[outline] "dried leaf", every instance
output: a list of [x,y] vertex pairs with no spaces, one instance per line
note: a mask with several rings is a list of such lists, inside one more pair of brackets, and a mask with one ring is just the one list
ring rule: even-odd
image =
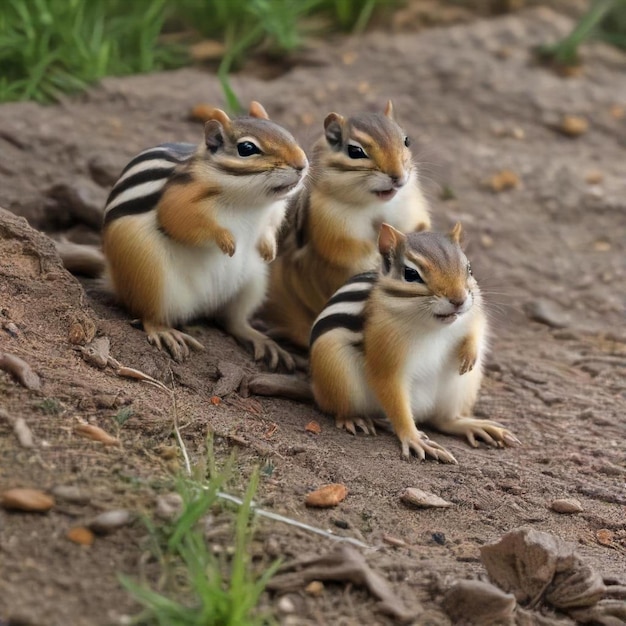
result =
[[41,387],[41,382],[39,376],[31,369],[30,365],[20,358],[14,355],[4,352],[0,352],[0,369],[10,373],[23,386],[30,390],[38,391]]
[[102,443],[104,445],[119,445],[120,443],[119,439],[115,438],[99,427],[91,424],[77,424],[74,428],[74,432],[79,435]]
[[93,532],[87,528],[83,527],[73,527],[68,531],[66,535],[69,540],[75,543],[88,546],[92,545],[95,539],[95,536]]
[[319,423],[313,420],[308,423],[305,427],[305,432],[310,432],[314,434],[320,434],[322,430],[322,429]]
[[46,512],[54,506],[55,502],[53,498],[42,491],[36,489],[20,488],[15,488],[4,492],[0,496],[0,502],[5,509],[26,511],[31,512]]
[[347,487],[342,484],[337,483],[326,485],[310,493],[306,496],[305,503],[307,506],[321,508],[325,508],[337,506],[339,503],[345,499],[348,493]]

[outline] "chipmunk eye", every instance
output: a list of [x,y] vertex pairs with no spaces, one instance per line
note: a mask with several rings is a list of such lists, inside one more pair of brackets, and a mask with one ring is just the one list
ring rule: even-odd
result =
[[404,140],[404,145],[407,147],[409,147],[411,143],[411,141],[409,137],[407,135]]
[[348,144],[347,149],[347,153],[350,158],[355,159],[361,159],[368,158],[364,150],[360,147],[352,144]]
[[424,281],[418,272],[418,271],[411,267],[405,266],[404,269],[404,277],[405,281],[409,282],[424,283]]
[[256,154],[261,154],[261,150],[255,144],[250,141],[243,141],[237,144],[237,148],[239,156],[243,157],[247,157]]

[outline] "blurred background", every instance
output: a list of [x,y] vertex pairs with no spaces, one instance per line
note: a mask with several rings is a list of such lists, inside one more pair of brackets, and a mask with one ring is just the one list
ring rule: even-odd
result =
[[481,17],[500,14],[538,5],[548,6],[575,17],[578,25],[571,36],[560,42],[548,42],[541,52],[543,57],[564,67],[575,67],[579,62],[578,47],[589,38],[600,38],[626,49],[626,0],[430,0],[231,0],[23,0],[3,0],[0,15],[0,101],[31,100],[45,103],[59,100],[66,94],[80,92],[103,77],[142,73],[194,64],[218,72],[226,100],[233,111],[241,108],[228,78],[233,71],[245,71],[264,78],[275,77],[297,64],[315,64],[315,50],[324,44],[325,39],[339,33],[360,33],[366,30],[383,29],[389,32],[404,32],[468,21]]

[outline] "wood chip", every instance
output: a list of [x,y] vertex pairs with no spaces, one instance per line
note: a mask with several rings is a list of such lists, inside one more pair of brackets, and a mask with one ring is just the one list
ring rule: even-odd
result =
[[210,400],[211,404],[217,406],[221,404],[221,398],[218,396],[215,395],[210,398]]
[[326,485],[310,493],[306,496],[305,503],[307,506],[321,508],[327,508],[336,506],[345,499],[348,493],[347,487],[342,484],[336,483],[332,484]]
[[571,137],[577,137],[587,132],[589,128],[589,123],[585,118],[574,115],[564,115],[560,122],[555,128],[564,135]]
[[37,391],[41,389],[41,382],[39,376],[31,369],[30,365],[20,358],[12,354],[4,352],[0,352],[0,368],[13,376],[21,385],[30,390]]
[[[85,316],[75,318],[71,321],[68,333],[68,339],[71,344],[76,345],[83,345],[87,344],[93,340],[97,329],[93,320]],[[101,222],[102,216],[101,211],[99,211],[99,219]],[[100,254],[98,254],[98,259],[100,262]]]
[[305,431],[308,432],[315,434],[320,434],[322,430],[322,429],[319,423],[313,420],[312,419],[305,427]]
[[207,61],[220,59],[224,56],[225,50],[225,46],[221,41],[206,39],[189,46],[189,51],[192,58],[196,61]]
[[102,443],[104,445],[119,445],[120,443],[119,439],[115,438],[99,427],[91,424],[77,424],[74,428],[74,432],[79,435]]
[[453,506],[453,504],[432,493],[415,488],[408,488],[401,494],[400,498],[402,502],[422,508],[447,508]]
[[80,545],[91,546],[95,540],[95,536],[93,532],[87,528],[83,527],[73,527],[68,531],[66,535],[69,540]]
[[498,193],[506,190],[519,188],[522,185],[518,175],[511,170],[505,169],[495,174],[487,181],[487,185],[493,192]]
[[314,580],[309,583],[305,588],[305,592],[309,595],[316,597],[320,597],[323,593],[325,588],[323,582],[318,580]]
[[594,185],[602,183],[604,179],[604,174],[599,170],[589,170],[585,175],[585,181],[587,184]]
[[577,499],[569,498],[562,499],[556,499],[551,503],[550,508],[557,513],[566,514],[578,513],[583,511],[583,508],[581,504]]
[[42,491],[36,489],[20,488],[15,488],[4,492],[0,496],[0,502],[3,508],[10,510],[17,510],[31,512],[46,512],[54,506],[55,502],[53,498]]
[[403,540],[390,535],[384,534],[382,537],[383,542],[395,547],[406,547],[407,543]]

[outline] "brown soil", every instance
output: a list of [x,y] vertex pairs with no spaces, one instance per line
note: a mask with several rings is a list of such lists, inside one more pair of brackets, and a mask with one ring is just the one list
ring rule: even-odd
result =
[[[460,461],[457,466],[402,461],[397,440],[388,432],[374,438],[343,433],[313,407],[281,399],[243,398],[233,391],[212,405],[219,362],[234,364],[249,374],[261,370],[231,338],[206,323],[189,329],[208,349],[179,366],[153,348],[94,282],[80,283],[62,269],[49,239],[6,215],[0,215],[0,350],[23,357],[43,378],[41,391],[28,391],[0,370],[0,405],[11,417],[23,416],[37,439],[35,449],[20,448],[8,424],[0,420],[0,490],[18,486],[49,489],[56,485],[79,485],[92,496],[88,505],[59,502],[47,515],[0,512],[0,623],[63,626],[118,624],[137,609],[116,579],[120,571],[138,577],[145,532],[138,522],[82,548],[66,539],[66,531],[107,508],[152,511],[156,494],[167,488],[169,472],[181,462],[164,460],[162,446],[172,446],[172,407],[162,391],[89,366],[68,339],[70,329],[94,327],[110,340],[113,357],[174,386],[183,437],[193,461],[203,458],[207,431],[216,433],[218,459],[237,447],[237,479],[230,488],[240,491],[254,463],[266,467],[257,500],[266,508],[379,548],[366,556],[408,606],[420,612],[415,624],[449,624],[440,606],[441,592],[455,580],[479,575],[478,547],[521,525],[548,531],[577,544],[582,558],[608,578],[626,580],[626,385],[626,334],[624,329],[626,198],[624,191],[626,58],[605,46],[588,47],[582,76],[566,79],[534,64],[531,48],[568,32],[570,19],[539,9],[494,19],[413,34],[371,33],[360,39],[340,39],[317,53],[323,64],[296,68],[276,81],[264,82],[248,76],[233,80],[244,101],[255,98],[307,145],[319,134],[324,114],[381,108],[389,97],[413,142],[438,229],[461,219],[468,235],[468,254],[492,309],[493,347],[476,413],[505,423],[524,444],[511,450],[473,449],[461,440],[432,433]],[[0,204],[48,232],[72,227],[78,214],[54,198],[50,188],[63,182],[82,192],[88,206],[102,206],[111,177],[140,149],[165,141],[197,141],[201,130],[186,114],[195,103],[223,101],[217,79],[199,70],[107,80],[87,94],[50,107],[22,103],[0,106]],[[320,597],[292,594],[298,614],[280,619],[291,624],[391,624],[364,590],[331,583]],[[276,522],[261,527],[258,553],[271,544],[285,557],[326,551],[333,542]],[[350,495],[336,509],[315,511],[304,507],[304,493],[331,481],[345,483]],[[405,487],[428,489],[455,504],[451,509],[414,510],[399,502]],[[79,417],[120,437],[122,446],[103,447],[72,432]],[[590,130],[574,139],[554,130],[565,113],[586,117]],[[519,178],[519,185],[496,194],[484,182],[505,168]],[[580,514],[562,515],[549,510],[552,499],[575,496],[584,506]],[[112,418],[126,405],[133,416],[120,428]],[[404,540],[410,547],[392,547],[381,541],[385,534]],[[304,431],[311,419],[321,423],[320,435]],[[268,595],[263,602],[276,607],[277,597]]]

